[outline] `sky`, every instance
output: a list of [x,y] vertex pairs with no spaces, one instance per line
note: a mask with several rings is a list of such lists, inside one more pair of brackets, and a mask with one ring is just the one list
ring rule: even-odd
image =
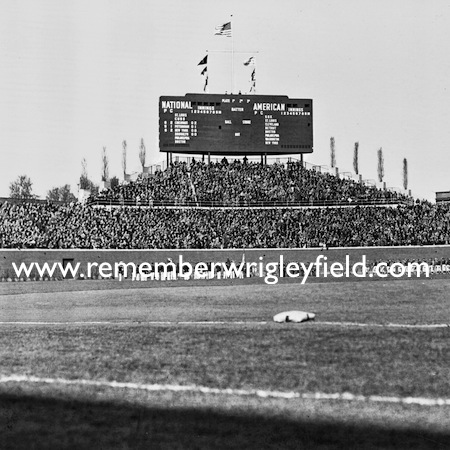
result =
[[[304,158],[311,164],[330,166],[330,136],[335,138],[336,160],[339,171],[353,172],[353,144],[359,141],[359,169],[364,179],[377,179],[377,149],[383,148],[386,186],[401,188],[403,184],[403,158],[408,160],[408,187],[415,197],[434,200],[436,191],[450,191],[450,88],[450,2],[446,0],[343,0],[339,1],[311,0],[207,0],[76,0],[3,0],[0,20],[0,197],[9,195],[9,185],[20,175],[28,175],[33,183],[33,192],[43,199],[51,188],[69,184],[75,194],[81,173],[81,161],[86,158],[88,177],[100,184],[102,148],[106,146],[111,176],[122,176],[122,141],[127,140],[127,173],[140,170],[139,147],[142,138],[147,149],[147,165],[160,163],[166,157],[158,149],[158,104],[160,95],[179,95],[203,91],[200,61],[208,51],[209,93],[249,91],[249,70],[241,63],[250,56],[256,56],[256,93],[313,99],[314,153]],[[232,20],[234,58],[234,84],[232,88],[230,38],[214,35],[215,27]]]

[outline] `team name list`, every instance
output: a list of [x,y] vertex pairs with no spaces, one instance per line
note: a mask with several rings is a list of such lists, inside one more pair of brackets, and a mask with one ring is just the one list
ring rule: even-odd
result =
[[187,113],[174,113],[174,121],[164,121],[164,131],[174,133],[174,140],[175,144],[185,144],[189,141],[191,136],[197,136],[197,121],[190,120],[192,121],[187,120]]
[[274,119],[272,115],[266,115],[265,118],[265,144],[268,145],[279,145],[279,134],[277,133],[277,129],[279,125],[278,119]]

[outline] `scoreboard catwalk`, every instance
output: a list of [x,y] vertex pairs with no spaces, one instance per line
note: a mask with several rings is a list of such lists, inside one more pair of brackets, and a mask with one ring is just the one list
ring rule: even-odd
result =
[[177,96],[161,96],[159,104],[159,138],[160,152],[231,155],[312,153],[313,146],[312,99],[291,99],[287,96],[199,94],[187,94],[183,97]]

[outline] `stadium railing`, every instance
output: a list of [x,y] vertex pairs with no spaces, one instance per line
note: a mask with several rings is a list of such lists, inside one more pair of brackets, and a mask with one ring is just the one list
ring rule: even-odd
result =
[[27,204],[31,203],[38,204],[47,204],[66,205],[70,203],[69,201],[60,201],[43,199],[33,198],[22,198],[4,197],[0,197],[0,204],[6,203],[13,204]]
[[303,201],[254,201],[250,202],[246,201],[225,202],[211,201],[174,201],[170,200],[160,201],[154,201],[106,199],[95,199],[87,202],[87,206],[100,206],[119,207],[126,206],[130,207],[163,208],[171,207],[182,208],[263,208],[298,208],[321,207],[344,207],[367,206],[389,206],[406,205],[411,203],[411,201],[400,199],[362,199],[334,201],[319,200]]

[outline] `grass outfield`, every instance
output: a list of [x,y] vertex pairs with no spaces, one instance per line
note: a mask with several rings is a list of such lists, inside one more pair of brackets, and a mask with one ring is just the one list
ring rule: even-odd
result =
[[[153,284],[106,281],[27,283],[0,284],[0,339],[1,375],[38,377],[0,382],[0,448],[390,448],[450,448],[450,406],[406,405],[404,398],[450,399],[450,327],[408,327],[450,323],[450,279],[298,284],[284,283],[273,286],[243,283],[201,283]],[[276,324],[271,321],[273,314],[287,309],[301,309],[317,313],[316,321],[303,324]],[[271,398],[271,393],[340,394],[336,399]],[[192,391],[180,392],[166,387],[193,386]],[[404,401],[373,401],[375,395]],[[151,392],[145,387],[156,383],[165,386]],[[252,392],[257,388],[269,395],[264,399]],[[115,386],[112,381],[130,384]],[[210,389],[200,393],[198,386]],[[102,380],[100,385],[85,384]]]

